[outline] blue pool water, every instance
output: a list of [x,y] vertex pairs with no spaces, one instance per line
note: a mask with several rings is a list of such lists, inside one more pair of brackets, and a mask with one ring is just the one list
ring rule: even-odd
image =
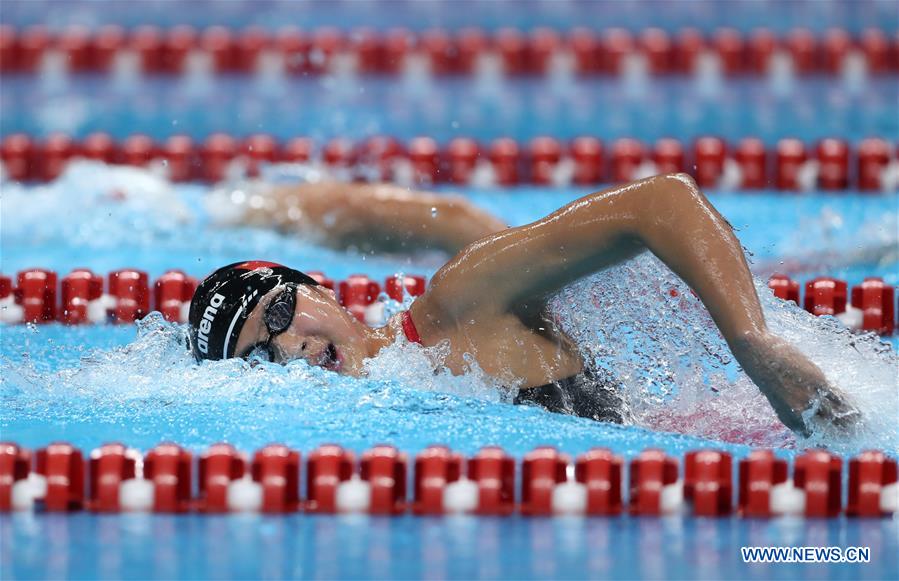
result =
[[[100,516],[18,515],[0,518],[0,547],[15,556],[0,563],[2,578],[147,579],[247,578],[384,579],[582,579],[591,578],[706,579],[736,578],[743,579],[895,579],[897,534],[895,521],[740,521],[729,519],[617,519],[431,518],[196,516]],[[771,545],[868,546],[871,550],[870,564],[804,565],[742,564],[738,547]]]

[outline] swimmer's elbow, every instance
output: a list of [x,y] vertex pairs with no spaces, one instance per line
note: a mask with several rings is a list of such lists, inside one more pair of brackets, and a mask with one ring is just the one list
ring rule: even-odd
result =
[[695,192],[699,191],[698,185],[692,176],[684,172],[675,172],[673,173],[663,174],[657,177],[665,187],[675,191],[680,191],[685,190],[691,192]]

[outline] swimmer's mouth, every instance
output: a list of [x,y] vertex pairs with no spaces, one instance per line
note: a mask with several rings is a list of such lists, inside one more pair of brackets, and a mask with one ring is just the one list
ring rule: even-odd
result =
[[339,371],[341,366],[340,358],[336,347],[333,343],[329,343],[325,350],[322,353],[319,358],[319,366],[325,369],[333,371]]

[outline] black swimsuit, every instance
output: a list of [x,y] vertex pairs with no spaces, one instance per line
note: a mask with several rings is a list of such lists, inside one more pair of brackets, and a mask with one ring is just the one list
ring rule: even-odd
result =
[[541,386],[519,390],[513,403],[536,405],[552,412],[579,416],[599,421],[623,424],[629,415],[627,404],[614,380],[602,378],[588,368],[578,374]]

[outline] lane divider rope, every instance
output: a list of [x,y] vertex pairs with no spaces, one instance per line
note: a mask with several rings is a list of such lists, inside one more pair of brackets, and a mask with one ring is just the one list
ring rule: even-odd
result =
[[46,61],[56,61],[71,73],[109,73],[130,68],[149,75],[174,75],[200,70],[220,74],[246,74],[273,70],[292,75],[313,75],[348,69],[364,74],[396,75],[415,70],[437,75],[472,75],[484,70],[497,70],[509,76],[544,75],[560,69],[585,76],[618,74],[632,65],[633,58],[641,58],[648,73],[659,75],[690,74],[702,68],[710,58],[716,61],[715,67],[727,75],[761,75],[778,66],[774,61],[786,59],[791,70],[801,75],[817,74],[838,75],[847,67],[860,66],[873,75],[899,71],[899,38],[873,27],[854,35],[841,28],[817,34],[799,27],[780,35],[762,27],[747,34],[725,27],[708,34],[689,27],[672,34],[656,27],[633,32],[619,27],[597,31],[582,27],[563,32],[546,27],[525,31],[505,27],[492,33],[473,27],[453,32],[436,28],[416,33],[399,27],[386,31],[362,29],[347,32],[327,27],[310,30],[288,27],[273,31],[254,26],[235,31],[216,25],[201,30],[184,24],[166,29],[145,24],[128,30],[116,24],[93,29],[77,25],[55,31],[39,25],[20,29],[10,26],[0,27],[0,73],[34,74],[49,66]]
[[[146,272],[135,269],[121,269],[109,273],[105,278],[89,269],[78,268],[60,279],[55,270],[31,269],[20,271],[14,279],[0,273],[0,323],[47,323],[56,321],[70,325],[111,322],[122,324],[132,323],[154,310],[159,311],[167,321],[186,322],[191,298],[198,284],[197,279],[179,270],[169,270],[152,282]],[[868,277],[850,288],[846,281],[830,277],[817,277],[804,282],[804,295],[800,301],[800,283],[785,275],[773,274],[767,283],[776,297],[794,302],[816,316],[828,315],[836,317],[852,330],[874,332],[884,336],[892,335],[896,326],[896,289],[879,277]],[[317,271],[308,273],[325,287],[335,291],[341,304],[362,322],[377,326],[383,319],[384,303],[379,300],[382,292],[392,300],[403,302],[405,293],[415,298],[426,291],[426,277],[419,275],[397,274],[386,278],[383,284],[363,274],[354,274],[338,282]]]
[[144,454],[118,443],[99,446],[85,459],[80,450],[67,443],[55,443],[33,452],[12,443],[0,443],[0,511],[20,510],[117,512],[200,513],[251,512],[277,513],[345,513],[442,515],[459,513],[537,516],[565,514],[613,517],[625,513],[637,516],[678,514],[707,517],[737,516],[755,518],[791,515],[817,518],[854,517],[885,517],[896,513],[899,500],[896,459],[878,451],[864,451],[848,461],[848,501],[843,505],[843,459],[823,449],[807,450],[792,460],[792,478],[789,463],[769,450],[756,450],[738,461],[736,481],[732,454],[712,449],[690,451],[680,460],[658,449],[646,449],[628,461],[605,448],[594,448],[574,459],[550,446],[537,447],[518,461],[496,446],[486,446],[468,459],[444,446],[430,446],[416,455],[410,465],[409,455],[390,445],[376,445],[358,456],[338,445],[323,445],[310,452],[304,462],[299,451],[277,443],[263,447],[249,457],[226,443],[212,445],[198,457],[175,443],[163,443]]
[[833,136],[808,145],[797,138],[782,138],[771,147],[753,136],[730,143],[717,136],[702,136],[689,143],[666,137],[649,144],[633,138],[620,138],[607,143],[594,136],[582,136],[566,141],[543,135],[524,143],[501,137],[486,143],[460,136],[442,145],[430,137],[416,137],[404,143],[390,136],[375,136],[358,142],[337,137],[319,145],[308,137],[298,137],[282,141],[263,133],[241,138],[217,132],[198,142],[186,135],[173,135],[160,142],[140,133],[118,141],[105,133],[93,133],[80,140],[58,133],[39,140],[24,134],[8,134],[0,144],[0,155],[7,180],[48,182],[59,177],[70,160],[81,159],[152,168],[174,182],[202,181],[212,183],[243,177],[256,177],[270,164],[309,164],[341,178],[357,181],[390,181],[415,188],[444,184],[489,188],[520,185],[561,186],[620,183],[664,173],[685,172],[692,174],[700,187],[729,191],[770,189],[787,192],[814,191],[836,192],[854,189],[864,192],[899,192],[899,158],[895,145],[879,137],[864,138],[854,145]]

